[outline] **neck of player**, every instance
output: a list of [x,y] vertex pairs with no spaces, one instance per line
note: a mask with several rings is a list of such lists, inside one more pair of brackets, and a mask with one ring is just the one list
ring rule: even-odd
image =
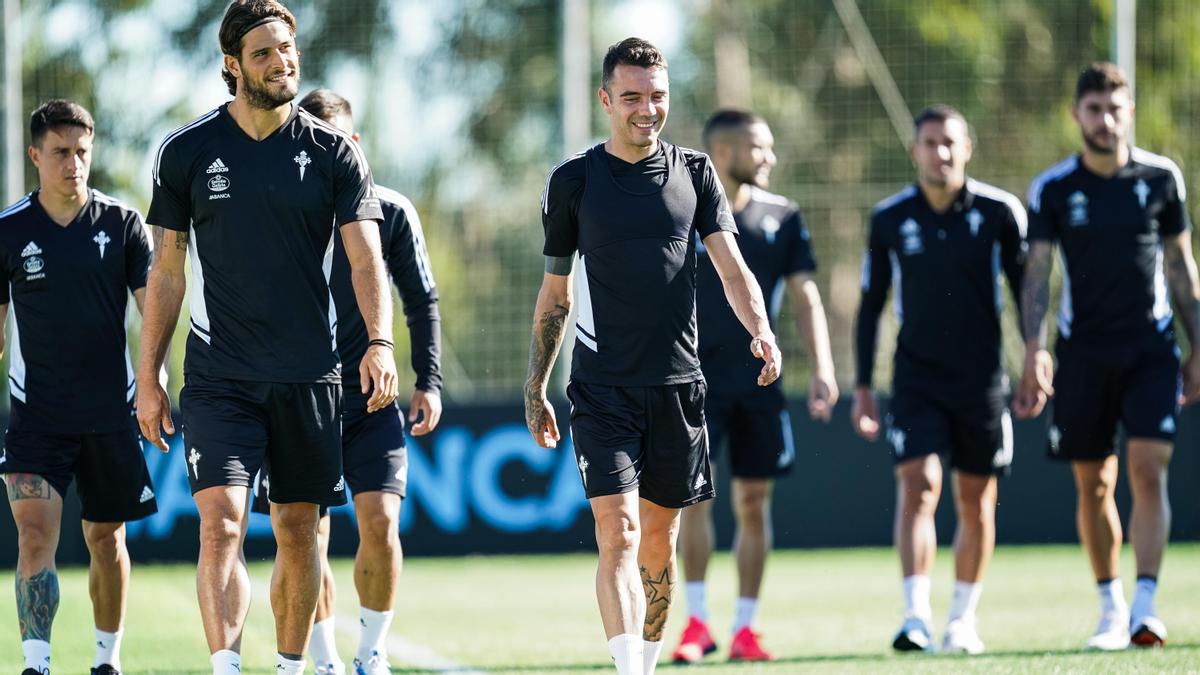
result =
[[648,146],[642,146],[620,142],[614,137],[610,137],[605,144],[605,150],[610,154],[630,164],[634,164],[643,160],[653,155],[658,149],[658,141],[656,140]]
[[752,194],[752,186],[722,174],[720,177],[721,183],[727,197],[731,211],[736,214],[744,210],[750,202]]
[[240,93],[229,103],[228,110],[231,116],[242,130],[253,140],[260,141],[272,134],[286,122],[292,111],[292,102],[287,103],[273,109],[258,108],[249,104]]
[[82,184],[78,189],[70,192],[55,192],[49,191],[43,186],[38,192],[38,201],[42,208],[53,221],[59,225],[64,227],[72,223],[86,203],[88,198],[88,188],[86,184]]
[[1095,151],[1086,145],[1082,154],[1082,161],[1085,167],[1091,172],[1102,177],[1108,178],[1114,175],[1131,160],[1129,146],[1125,143],[1120,143],[1114,152],[1104,153]]
[[919,179],[918,185],[930,208],[935,212],[939,214],[945,213],[951,206],[965,185],[965,181],[959,182],[948,181],[941,184],[936,184]]

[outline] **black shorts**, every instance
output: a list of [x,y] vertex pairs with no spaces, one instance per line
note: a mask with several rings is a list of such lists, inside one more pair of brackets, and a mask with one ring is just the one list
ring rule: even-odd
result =
[[709,463],[707,435],[704,420],[705,382],[700,380],[686,384],[645,387],[621,387],[572,382],[566,390],[572,405],[571,416],[572,443],[587,498],[639,491],[639,496],[665,508],[680,508],[712,498],[715,494]]
[[1127,437],[1173,441],[1179,416],[1178,398],[1181,392],[1180,357],[1172,336],[1162,336],[1141,349],[1095,349],[1071,345],[1060,339],[1056,350],[1058,363],[1054,381],[1055,394],[1052,406],[1052,424],[1049,430],[1048,452],[1052,458],[1063,460],[1100,460],[1116,452],[1116,434],[1118,422],[1122,425]]
[[774,385],[746,390],[740,395],[734,396],[723,393],[707,396],[705,403],[705,420],[707,424],[711,454],[714,460],[727,439],[732,477],[766,479],[783,476],[791,471],[796,455],[790,418],[786,409],[786,400],[781,389]]
[[948,455],[951,467],[964,473],[983,476],[1007,474],[1013,460],[1013,438],[1011,417],[1006,405],[1006,387],[996,387],[977,397],[938,397],[914,388],[897,388],[894,392],[886,422],[886,434],[896,464],[934,454]]
[[1,473],[26,473],[40,475],[64,498],[73,478],[77,483],[77,491],[82,505],[81,518],[93,522],[120,522],[144,518],[157,512],[157,504],[138,431],[131,428],[120,432],[92,434],[58,434],[23,431],[8,429],[5,438],[5,448],[0,468]]
[[340,418],[341,396],[340,385],[324,383],[268,383],[210,378],[187,373],[180,400],[186,466],[192,493],[214,486],[252,486],[253,478],[260,468],[266,467],[271,476],[269,499],[279,503],[301,502],[335,506],[345,503],[345,486],[342,476],[341,430]]
[[[342,430],[343,466],[346,482],[352,494],[379,491],[405,496],[408,470],[408,460],[404,432],[404,422],[395,403],[374,413],[368,413],[364,410],[348,410],[343,413]],[[269,503],[266,494],[272,480],[268,477],[255,481],[252,511],[269,515]]]

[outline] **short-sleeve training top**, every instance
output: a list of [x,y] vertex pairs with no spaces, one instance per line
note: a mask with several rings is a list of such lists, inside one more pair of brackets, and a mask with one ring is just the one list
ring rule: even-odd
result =
[[159,148],[154,166],[153,198],[147,219],[151,225],[190,233],[189,253],[192,272],[191,325],[184,370],[210,377],[269,382],[339,382],[340,375],[336,345],[337,314],[328,285],[338,227],[354,221],[383,219],[367,163],[358,145],[344,133],[295,106],[287,120],[269,136],[257,142],[245,134],[223,105],[168,135]]
[[609,154],[601,144],[569,159],[552,170],[543,199],[544,255],[556,257],[580,255],[575,273],[578,314],[572,371],[573,381],[616,386],[656,386],[692,382],[702,378],[697,352],[695,306],[697,232],[701,239],[721,230],[736,233],[734,221],[708,156],[661,141],[655,154],[632,165]]
[[12,304],[13,326],[10,344],[9,386],[11,405],[10,429],[52,433],[108,433],[130,428],[135,395],[133,370],[127,349],[125,323],[128,294],[145,286],[151,255],[141,216],[134,209],[92,188],[85,206],[65,228],[53,221],[41,206],[36,191],[0,212],[0,266],[6,279],[0,287],[0,304]]
[[[752,187],[750,201],[734,218],[738,228],[738,247],[747,265],[754,275],[768,304],[768,313],[773,329],[778,333],[777,321],[780,313],[786,278],[796,273],[816,271],[816,264],[808,230],[797,204],[785,197]],[[697,279],[697,312],[699,332],[700,358],[707,380],[722,382],[725,388],[739,391],[749,387],[757,388],[757,378],[763,363],[750,353],[750,337],[729,304],[714,265],[701,244],[698,248],[699,264]]]
[[1059,339],[1097,347],[1136,347],[1142,340],[1169,333],[1173,319],[1162,263],[1162,238],[1177,235],[1191,227],[1185,202],[1186,192],[1181,172],[1172,160],[1132,147],[1129,162],[1108,179],[1090,172],[1078,156],[1072,156],[1047,170],[1034,181],[1029,192],[1030,241],[1058,242],[1065,273],[1058,321]]

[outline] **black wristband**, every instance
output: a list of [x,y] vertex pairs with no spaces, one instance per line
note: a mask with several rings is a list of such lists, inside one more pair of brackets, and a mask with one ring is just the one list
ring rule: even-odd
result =
[[377,338],[369,340],[368,347],[377,345],[386,347],[391,350],[394,350],[394,344],[389,340],[381,338]]

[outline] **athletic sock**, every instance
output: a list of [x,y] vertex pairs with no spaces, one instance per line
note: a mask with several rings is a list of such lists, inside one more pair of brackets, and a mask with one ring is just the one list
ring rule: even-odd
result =
[[335,620],[333,616],[314,623],[309,646],[309,655],[313,660],[315,667],[329,667],[340,673],[344,669],[344,664],[340,659],[337,652],[335,640]]
[[735,634],[743,628],[752,626],[756,615],[758,599],[750,597],[739,597],[736,602],[735,618],[732,632]]
[[360,611],[360,623],[362,630],[356,658],[365,663],[376,653],[386,656],[386,648],[384,643],[393,617],[394,611],[381,612],[362,607]]
[[22,650],[25,662],[25,667],[34,669],[39,673],[50,673],[50,644],[48,641],[32,639],[22,641]]
[[932,616],[930,597],[931,582],[927,575],[914,575],[903,578],[903,591],[905,607],[905,616],[920,618],[928,622]]
[[275,671],[277,675],[303,675],[306,662],[303,658],[299,660],[294,660],[277,653],[277,663]]
[[685,583],[685,595],[689,616],[694,617],[704,622],[708,622],[708,610],[706,600],[706,581],[690,581]]
[[240,654],[231,650],[219,650],[211,655],[210,660],[213,671],[213,675],[241,675],[241,669]]
[[982,583],[956,581],[953,596],[948,622],[962,619],[975,620],[978,603],[982,592]]
[[1135,588],[1134,598],[1131,609],[1131,615],[1135,622],[1149,616],[1155,616],[1155,597],[1157,585],[1157,577],[1146,575],[1138,577]]
[[1128,613],[1128,607],[1124,598],[1122,581],[1119,577],[1098,582],[1097,586],[1100,599],[1102,613]]
[[661,640],[655,642],[643,640],[643,675],[653,675],[656,669],[657,663],[663,648],[663,643]]
[[626,634],[620,634],[608,641],[608,647],[619,675],[644,675],[644,641],[640,635]]
[[93,667],[98,667],[105,664],[109,664],[116,670],[120,671],[120,659],[119,652],[122,635],[122,631],[111,633],[96,628],[94,632],[96,645],[96,652]]

